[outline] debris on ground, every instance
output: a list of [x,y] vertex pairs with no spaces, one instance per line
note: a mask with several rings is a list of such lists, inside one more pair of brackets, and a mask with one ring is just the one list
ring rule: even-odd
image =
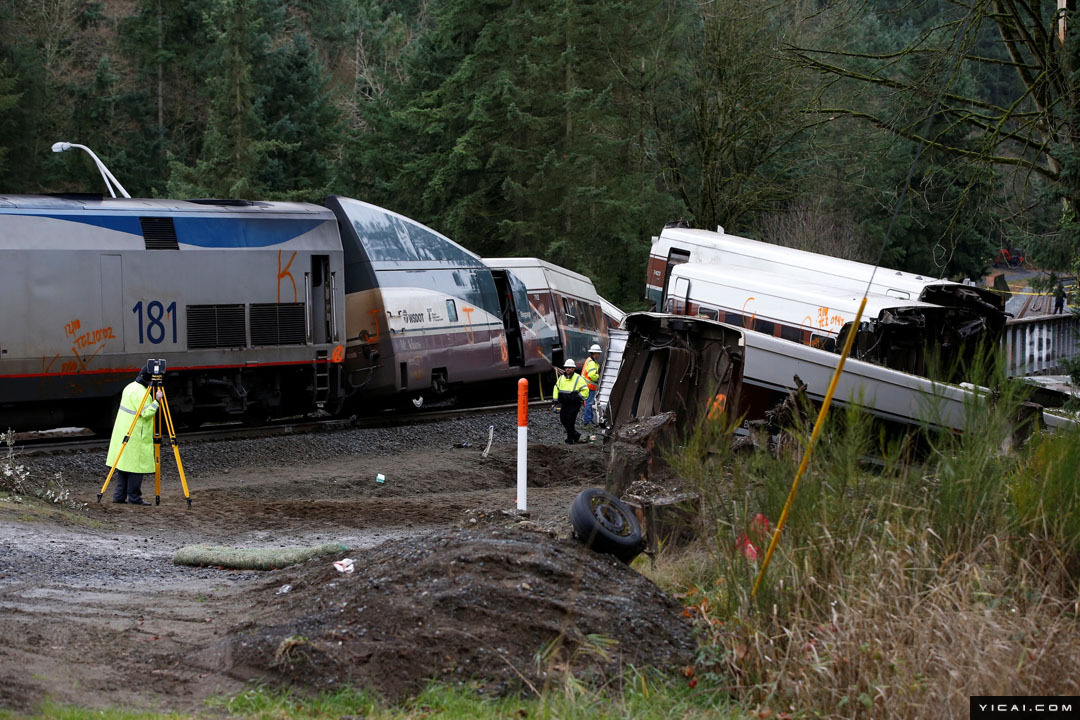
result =
[[174,564],[179,565],[226,568],[231,569],[265,570],[279,569],[300,563],[315,557],[339,553],[348,550],[347,546],[337,543],[329,543],[311,547],[259,548],[244,548],[222,547],[199,544],[183,547],[176,551],[173,557]]
[[[353,575],[344,576],[319,560],[277,574],[271,583],[249,590],[250,606],[257,609],[250,622],[227,630],[225,640],[176,660],[185,666],[200,665],[242,678],[294,683],[320,690],[354,685],[394,699],[418,690],[433,678],[446,682],[476,681],[481,691],[494,693],[541,688],[546,681],[562,682],[568,671],[581,680],[602,682],[629,666],[671,668],[691,663],[694,650],[691,626],[684,620],[679,604],[644,577],[612,557],[591,552],[575,542],[550,538],[535,532],[501,529],[485,531],[453,531],[385,544],[365,552]],[[289,594],[277,594],[282,582],[293,586]],[[595,647],[596,637],[604,638],[602,652]]]

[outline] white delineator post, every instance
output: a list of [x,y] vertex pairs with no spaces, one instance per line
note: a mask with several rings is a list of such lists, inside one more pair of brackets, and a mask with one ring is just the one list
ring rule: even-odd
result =
[[518,435],[517,458],[517,509],[522,512],[527,510],[526,496],[527,488],[526,480],[527,470],[527,451],[528,379],[520,378],[518,384]]

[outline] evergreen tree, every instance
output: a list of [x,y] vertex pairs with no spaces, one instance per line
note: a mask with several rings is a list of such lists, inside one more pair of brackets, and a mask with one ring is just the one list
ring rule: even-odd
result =
[[257,104],[257,111],[265,130],[265,137],[272,141],[257,172],[257,184],[268,189],[269,196],[320,201],[330,190],[334,158],[341,141],[340,113],[330,98],[326,71],[305,34],[298,32],[281,48],[270,55],[256,74],[266,91]]
[[[374,155],[373,139],[392,141],[395,152],[389,155],[399,167],[378,166],[395,174],[387,185],[374,191],[393,200],[392,207],[423,220],[482,254],[535,255],[594,274],[615,297],[640,293],[640,272],[625,272],[624,258],[643,259],[649,243],[646,227],[659,228],[670,215],[671,204],[656,183],[658,173],[654,163],[641,161],[649,150],[641,138],[639,98],[626,84],[647,52],[640,44],[657,27],[636,25],[634,43],[619,43],[629,6],[613,2],[589,4],[560,0],[551,3],[443,2],[432,7],[433,27],[408,62],[408,83],[393,89],[393,110],[374,105],[365,119],[378,129],[361,142]],[[626,237],[634,248],[608,247]]]
[[265,140],[265,127],[256,109],[258,90],[253,80],[253,68],[265,60],[269,44],[268,27],[273,27],[280,18],[280,6],[266,0],[213,0],[205,21],[212,38],[209,61],[216,72],[207,79],[210,96],[210,112],[201,152],[196,163],[190,166],[173,159],[168,189],[173,196],[209,196],[229,198],[249,198],[265,196],[269,189],[259,182],[258,173],[271,150],[280,147],[281,143]]
[[183,163],[194,163],[200,151],[207,121],[205,96],[207,86],[200,80],[215,72],[208,64],[210,41],[205,23],[208,9],[206,0],[138,0],[133,12],[119,23],[117,43],[131,66],[130,82],[118,101],[121,110],[130,121],[126,134],[127,157],[131,159],[125,176],[132,176],[134,186],[141,188],[141,194],[156,195],[166,192],[170,157]]
[[782,55],[782,48],[791,41],[796,28],[784,6],[769,6],[750,0],[731,0],[725,3],[693,5],[694,17],[683,28],[688,50],[684,61],[674,65],[671,83],[656,86],[659,94],[652,102],[668,180],[697,227],[739,229],[752,219],[754,213],[792,195],[791,177],[796,170],[795,141],[806,125],[801,109],[804,99],[801,76]]
[[9,137],[9,129],[12,124],[12,110],[16,108],[21,94],[16,91],[17,78],[10,74],[6,62],[0,59],[0,138],[5,139],[0,141],[0,177],[6,176],[5,160],[9,150],[4,141]]

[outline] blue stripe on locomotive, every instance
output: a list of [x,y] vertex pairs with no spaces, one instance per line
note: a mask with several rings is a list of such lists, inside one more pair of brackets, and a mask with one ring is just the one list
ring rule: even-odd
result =
[[[328,220],[299,219],[275,217],[249,217],[229,218],[207,217],[183,217],[172,215],[178,243],[206,248],[256,248],[284,244],[312,230]],[[84,215],[80,216],[43,214],[42,217],[90,225],[142,237],[142,231],[139,217],[128,215]]]

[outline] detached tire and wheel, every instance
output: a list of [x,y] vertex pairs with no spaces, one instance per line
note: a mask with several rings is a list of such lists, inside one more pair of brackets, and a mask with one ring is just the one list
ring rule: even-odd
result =
[[612,555],[629,564],[641,551],[644,545],[640,525],[629,507],[612,494],[598,488],[591,488],[580,492],[571,505],[570,516],[575,536],[592,550]]

